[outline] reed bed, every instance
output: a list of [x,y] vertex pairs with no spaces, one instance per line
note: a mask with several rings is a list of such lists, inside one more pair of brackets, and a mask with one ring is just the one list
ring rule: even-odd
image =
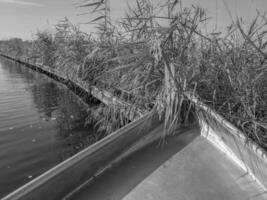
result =
[[[174,0],[162,1],[158,5],[149,0],[137,0],[134,6],[128,8],[126,15],[122,17],[118,25],[111,24],[108,0],[100,1],[87,1],[79,2],[79,8],[90,10],[96,15],[92,22],[98,24],[98,35],[89,35],[82,32],[65,18],[56,27],[56,33],[39,32],[36,39],[28,46],[21,48],[20,54],[11,49],[9,45],[2,46],[1,51],[22,56],[28,55],[32,52],[30,57],[49,66],[57,68],[73,78],[81,79],[89,84],[110,91],[119,98],[129,102],[133,105],[146,110],[154,110],[165,117],[165,134],[171,134],[179,127],[189,124],[189,116],[195,109],[185,94],[191,92],[235,125],[261,146],[267,150],[267,27],[267,17],[263,14],[258,13],[257,17],[248,25],[238,18],[226,28],[226,33],[203,33],[203,26],[209,22],[204,10],[198,6],[183,7],[180,1]],[[92,112],[100,119],[103,113],[110,113],[104,121],[109,130],[113,130],[113,125],[118,128],[118,113],[113,110],[107,112],[100,110]],[[113,123],[107,125],[108,120]]]

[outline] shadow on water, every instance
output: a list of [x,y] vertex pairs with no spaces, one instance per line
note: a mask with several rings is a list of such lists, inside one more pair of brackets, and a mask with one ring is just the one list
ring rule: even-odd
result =
[[[1,59],[0,62],[0,142],[0,198],[22,185],[91,144],[95,143],[99,138],[94,128],[94,123],[85,124],[88,114],[87,107],[69,90],[64,86],[44,76],[8,60]],[[96,105],[92,104],[91,107]]]

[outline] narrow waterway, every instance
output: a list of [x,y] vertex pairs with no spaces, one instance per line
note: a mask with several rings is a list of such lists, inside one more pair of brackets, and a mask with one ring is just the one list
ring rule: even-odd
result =
[[0,58],[0,198],[33,179],[42,173],[89,145],[95,142],[97,137],[92,124],[84,126],[87,115],[87,109],[75,95],[64,86],[48,78],[14,62]]

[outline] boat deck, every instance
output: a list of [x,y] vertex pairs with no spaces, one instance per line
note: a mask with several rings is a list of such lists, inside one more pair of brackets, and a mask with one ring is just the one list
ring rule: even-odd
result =
[[92,199],[97,200],[172,200],[176,199],[183,200],[247,200],[251,199],[256,200],[267,199],[267,195],[259,185],[245,172],[234,163],[220,151],[199,134],[199,128],[195,128],[185,131],[181,134],[167,138],[164,147],[160,146],[158,141],[136,152],[102,174],[93,181],[84,185],[67,199],[84,200]]

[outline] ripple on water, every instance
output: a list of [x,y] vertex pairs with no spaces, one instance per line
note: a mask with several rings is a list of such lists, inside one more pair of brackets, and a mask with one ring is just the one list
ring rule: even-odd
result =
[[2,59],[0,61],[0,198],[15,189],[24,184],[78,151],[76,147],[82,143],[85,146],[90,144],[84,144],[84,141],[90,141],[85,139],[94,133],[93,125],[84,126],[85,118],[87,114],[75,96],[63,86],[42,75],[32,71],[13,62]]

